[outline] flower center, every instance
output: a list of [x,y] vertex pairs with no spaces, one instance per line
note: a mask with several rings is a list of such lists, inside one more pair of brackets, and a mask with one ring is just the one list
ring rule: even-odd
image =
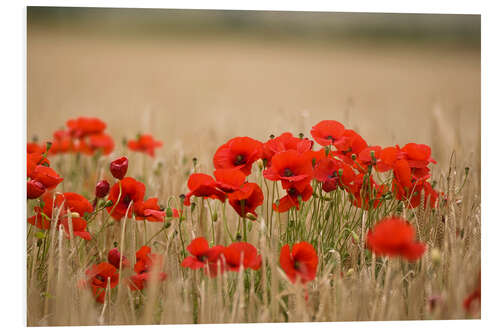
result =
[[329,135],[325,138],[332,141],[332,143],[336,140],[330,135]]
[[236,165],[240,165],[245,164],[245,158],[242,154],[238,154],[240,155],[237,155],[235,160],[234,163]]
[[293,173],[291,169],[289,168],[285,168],[283,172],[283,176],[285,177],[289,177],[293,176]]
[[107,281],[106,280],[104,276],[103,278],[103,276],[99,274],[98,276],[97,274],[95,278],[100,281],[103,282]]
[[131,199],[129,195],[128,194],[124,196],[123,201],[126,205],[129,205],[131,201]]

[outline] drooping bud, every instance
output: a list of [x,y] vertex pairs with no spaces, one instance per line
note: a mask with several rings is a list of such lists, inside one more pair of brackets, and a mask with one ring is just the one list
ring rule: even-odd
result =
[[102,198],[106,196],[109,192],[110,188],[110,184],[105,180],[102,180],[98,182],[95,189],[95,196],[98,198]]
[[35,199],[41,196],[45,191],[45,186],[40,182],[36,180],[29,180],[27,183],[27,198],[30,199]]
[[122,262],[122,268],[130,266],[130,264],[127,258],[119,252],[117,248],[114,248],[109,251],[108,256],[108,262],[112,265],[118,269],[119,269],[120,265],[120,259]]
[[119,180],[123,179],[128,169],[128,159],[125,157],[121,157],[111,162],[110,166],[110,170],[114,178],[119,179]]

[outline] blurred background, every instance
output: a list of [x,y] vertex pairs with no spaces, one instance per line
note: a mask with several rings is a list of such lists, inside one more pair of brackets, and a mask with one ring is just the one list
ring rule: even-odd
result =
[[186,154],[196,156],[207,150],[206,165],[217,147],[233,136],[248,136],[265,141],[271,133],[278,135],[284,131],[309,134],[311,126],[324,119],[335,119],[356,130],[372,145],[403,145],[409,141],[431,145],[438,161],[447,167],[450,154],[456,149],[457,156],[478,170],[480,166],[480,28],[480,15],[337,13],[143,9],[28,7],[27,50],[28,141],[35,135],[45,141],[69,119],[80,116],[97,116],[108,123],[108,131],[119,145],[123,137],[132,138],[139,132],[150,133],[165,143],[157,157],[165,159],[171,149],[182,147]]

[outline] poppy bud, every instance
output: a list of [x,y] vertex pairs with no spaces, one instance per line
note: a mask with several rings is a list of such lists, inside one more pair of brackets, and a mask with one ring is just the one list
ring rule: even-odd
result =
[[164,228],[167,229],[171,226],[171,222],[167,222],[164,224]]
[[217,221],[218,217],[218,215],[216,211],[215,210],[212,214],[212,221],[215,221],[213,222]]
[[109,251],[108,256],[108,262],[112,265],[118,269],[119,269],[120,263],[120,258],[122,261],[122,267],[127,267],[129,266],[129,262],[125,256],[121,255],[117,248],[114,248]]
[[264,163],[262,159],[260,159],[257,161],[257,165],[260,171],[261,170],[264,168]]
[[30,199],[35,199],[41,196],[45,191],[45,186],[40,182],[36,180],[31,180],[27,182],[27,198]]
[[439,250],[440,249],[435,248],[433,250],[432,248],[430,255],[431,255],[431,259],[434,264],[437,265],[441,262],[441,254]]
[[166,210],[166,217],[169,218],[173,217],[173,211],[169,206]]
[[98,182],[95,189],[95,196],[98,198],[102,198],[106,196],[109,192],[110,188],[110,184],[105,180],[102,180]]
[[257,217],[251,213],[247,213],[246,216],[247,219],[254,221],[258,218]]
[[127,171],[128,167],[128,159],[125,157],[121,157],[111,162],[110,166],[110,170],[114,178],[119,179],[119,180],[123,179]]

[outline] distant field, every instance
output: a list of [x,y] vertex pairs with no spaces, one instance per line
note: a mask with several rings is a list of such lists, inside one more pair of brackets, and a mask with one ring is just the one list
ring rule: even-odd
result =
[[[288,130],[295,132],[303,131],[323,119],[337,119],[360,130],[369,143],[384,145],[410,141],[432,144],[432,140],[461,145],[467,153],[479,150],[480,110],[480,53],[472,50],[423,48],[350,44],[330,45],[247,41],[243,40],[189,39],[182,40],[166,39],[138,41],[95,39],[61,33],[34,33],[28,35],[28,138],[36,134],[42,139],[46,138],[69,118],[83,115],[100,117],[108,123],[112,136],[119,137],[136,135],[135,131],[150,131],[167,144],[161,149],[166,152],[172,144],[179,141],[188,152],[214,141],[214,135],[223,140],[235,135],[247,135],[263,140],[270,134]],[[431,128],[433,110],[441,109],[443,123],[440,129]],[[453,146],[446,145],[441,161],[447,160]]]

